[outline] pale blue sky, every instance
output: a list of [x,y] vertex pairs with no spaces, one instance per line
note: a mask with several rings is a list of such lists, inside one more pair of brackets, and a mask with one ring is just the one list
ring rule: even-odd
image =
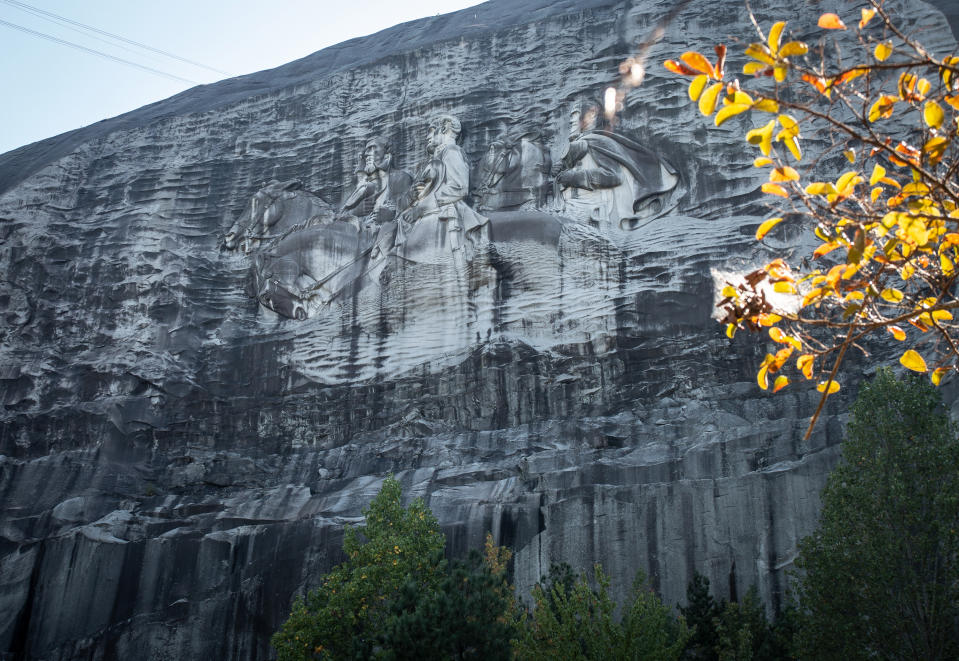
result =
[[[376,32],[401,22],[480,4],[479,0],[156,0],[17,0],[28,5],[236,75],[272,68],[348,39]],[[0,153],[117,115],[188,89],[194,84],[174,80],[37,37],[0,23]],[[0,0],[0,21],[18,25],[202,84],[229,77],[110,40],[106,42],[24,10],[7,0]]]

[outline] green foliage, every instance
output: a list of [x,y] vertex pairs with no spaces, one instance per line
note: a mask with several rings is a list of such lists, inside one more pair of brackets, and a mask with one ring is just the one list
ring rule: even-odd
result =
[[365,511],[366,525],[363,529],[347,528],[343,547],[348,559],[325,576],[320,587],[295,601],[290,617],[271,639],[281,661],[318,658],[369,659],[379,650],[377,643],[386,628],[392,602],[402,586],[412,582],[420,589],[434,589],[441,580],[444,567],[442,553],[445,543],[434,515],[419,498],[407,508],[401,506],[401,487],[391,476],[385,481],[379,494]]
[[755,586],[750,589],[742,600],[730,603],[715,600],[709,592],[709,580],[697,572],[687,588],[687,606],[679,608],[692,632],[683,654],[683,659],[689,661],[743,661],[778,660],[791,658],[790,652],[793,635],[794,615],[792,609],[786,609],[772,626],[767,620]]
[[383,659],[416,659],[423,661],[454,659],[510,659],[510,640],[513,635],[513,627],[508,615],[513,603],[504,573],[494,573],[478,553],[473,552],[467,561],[455,563],[434,589],[414,580],[407,580],[394,601],[382,641]]
[[716,622],[725,607],[724,601],[717,602],[710,593],[708,579],[697,571],[687,587],[687,605],[679,609],[691,631],[691,635],[682,658],[692,661],[717,661],[718,635],[716,629]]
[[608,595],[609,579],[597,565],[595,572],[598,589],[591,589],[584,576],[570,581],[571,574],[560,566],[552,569],[547,591],[540,584],[533,588],[534,609],[525,621],[513,645],[517,658],[533,660],[570,659],[644,659],[662,661],[679,659],[689,634],[683,619],[676,620],[654,593],[640,579],[635,583],[632,602],[625,611],[621,623],[613,618],[616,605]]
[[802,611],[799,636],[803,658],[830,659],[959,659],[959,444],[934,388],[916,380],[898,381],[889,370],[880,370],[871,384],[864,386],[854,407],[840,466],[831,474],[824,492],[820,528],[801,543],[797,567],[804,571],[798,586]]
[[[725,605],[716,619],[717,644],[716,649],[718,661],[773,661],[789,658],[788,650],[790,641],[789,637],[778,635],[777,627],[771,626],[768,620],[754,585],[739,602],[732,602]],[[777,625],[786,624],[786,619],[777,620]]]

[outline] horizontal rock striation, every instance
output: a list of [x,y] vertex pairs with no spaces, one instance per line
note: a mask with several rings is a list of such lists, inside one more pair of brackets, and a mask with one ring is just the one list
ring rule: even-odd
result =
[[[616,80],[618,65],[672,5],[654,2],[496,2],[415,22],[336,46],[280,68],[189,91],[138,111],[0,156],[0,659],[269,658],[268,636],[281,624],[292,600],[341,559],[343,526],[356,522],[388,473],[396,474],[409,497],[423,496],[440,519],[452,555],[480,546],[487,531],[515,550],[512,577],[524,592],[557,560],[584,569],[601,561],[621,598],[641,570],[669,604],[681,601],[694,571],[705,572],[721,595],[756,585],[771,608],[781,603],[798,540],[816,525],[819,491],[836,460],[852,386],[833,398],[810,441],[801,440],[819,394],[802,384],[770,397],[755,386],[754,369],[766,347],[745,337],[729,342],[711,317],[717,283],[767,257],[751,237],[766,213],[750,151],[742,147],[740,117],[719,128],[706,125],[687,101],[685,85],[657,65],[666,57],[745,34],[750,24],[740,3],[691,2],[653,49],[644,86],[630,93],[616,129],[663,159],[678,175],[666,209],[628,229],[603,230],[566,218],[551,245],[517,236],[490,243],[471,263],[470,297],[450,293],[450,264],[398,266],[352,298],[340,296],[305,319],[285,319],[250,298],[252,257],[224,246],[224,234],[266,182],[297,180],[337,208],[350,195],[365,143],[373,135],[390,140],[395,168],[418,174],[426,157],[427,117],[451,112],[462,122],[461,147],[474,168],[473,182],[489,145],[507,134],[534,134],[555,165],[569,144],[568,109]],[[936,53],[956,47],[942,15],[927,3],[903,3],[906,24]],[[786,18],[799,38],[813,36],[818,6],[772,0],[755,7],[763,23]],[[803,238],[780,226],[767,241],[776,250],[792,250]]]

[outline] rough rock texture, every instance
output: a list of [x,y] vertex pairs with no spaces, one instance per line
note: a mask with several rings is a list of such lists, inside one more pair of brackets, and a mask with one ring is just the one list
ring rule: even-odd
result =
[[[525,590],[557,560],[583,568],[602,561],[622,595],[640,569],[670,604],[681,600],[694,569],[706,574],[721,593],[756,585],[771,607],[780,602],[797,541],[815,526],[819,490],[838,455],[843,416],[854,387],[835,397],[809,443],[800,440],[818,395],[802,385],[771,397],[756,389],[752,369],[765,348],[747,339],[729,343],[711,317],[717,276],[749,268],[763,258],[750,237],[765,212],[738,122],[709,129],[688,102],[684,84],[656,65],[668,56],[744,34],[748,20],[739,2],[693,1],[653,50],[646,83],[629,95],[618,129],[665,157],[682,177],[672,212],[619,237],[564,289],[550,268],[566,261],[519,246],[491,292],[487,334],[456,335],[456,317],[414,303],[430,299],[427,280],[385,290],[409,316],[380,334],[391,350],[377,354],[344,312],[297,321],[278,318],[248,297],[249,259],[223,248],[222,235],[264,182],[297,178],[335,204],[348,193],[363,144],[373,134],[391,139],[400,167],[415,173],[423,160],[427,115],[452,111],[464,123],[463,149],[478,164],[491,141],[509,130],[539,129],[555,158],[563,151],[568,105],[616,80],[617,65],[672,4],[668,2],[560,2],[499,0],[447,16],[424,19],[325,50],[288,66],[193,90],[141,110],[0,156],[0,632],[0,658],[268,658],[268,637],[283,619],[292,598],[339,559],[343,525],[356,521],[387,473],[397,474],[409,496],[425,496],[444,527],[452,554],[479,546],[486,531],[515,549],[514,579]],[[913,0],[905,20],[935,53],[956,47],[941,13]],[[771,0],[753,5],[763,22],[785,18],[800,37],[813,34],[818,5]],[[781,227],[770,243],[788,249],[798,237]],[[585,248],[567,263],[583,265]]]

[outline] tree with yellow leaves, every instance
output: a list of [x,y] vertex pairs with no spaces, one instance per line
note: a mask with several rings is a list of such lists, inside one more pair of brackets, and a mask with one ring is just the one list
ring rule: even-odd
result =
[[[729,337],[740,329],[765,333],[782,348],[766,356],[756,375],[760,387],[777,391],[789,385],[791,370],[817,382],[822,398],[809,427],[810,433],[828,395],[839,390],[838,371],[850,348],[861,348],[868,335],[885,334],[908,345],[899,361],[912,371],[928,373],[934,384],[959,367],[959,337],[953,315],[959,303],[955,288],[959,250],[959,56],[933,53],[899,27],[879,0],[870,0],[855,17],[823,13],[818,22],[823,38],[815,45],[789,38],[786,22],[774,22],[766,34],[753,15],[758,40],[744,49],[749,60],[738,77],[726,70],[726,46],[715,46],[716,61],[692,50],[664,63],[668,70],[690,78],[689,97],[717,126],[748,112],[761,124],[745,132],[745,139],[757,149],[754,166],[769,170],[762,192],[779,199],[780,213],[759,225],[755,239],[760,242],[781,223],[808,222],[819,244],[799,265],[779,258],[725,286],[719,304]],[[845,172],[833,181],[816,180],[822,163],[840,152],[848,161]],[[804,132],[817,134],[828,145],[804,161]],[[827,35],[850,34],[843,49]],[[797,168],[811,159],[815,162],[801,173]]]

